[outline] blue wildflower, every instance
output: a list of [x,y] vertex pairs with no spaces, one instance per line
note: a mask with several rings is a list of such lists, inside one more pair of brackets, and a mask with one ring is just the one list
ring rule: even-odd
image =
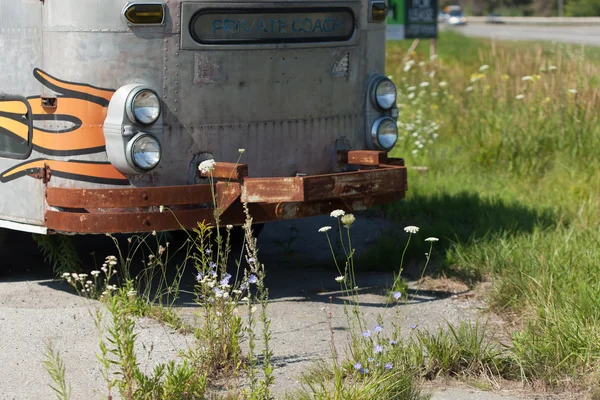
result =
[[412,329],[416,329],[417,327],[417,325],[415,324],[411,324],[410,327]]
[[353,368],[356,370],[361,370],[362,368],[362,364],[359,362],[357,362],[357,363],[353,365]]
[[368,362],[370,363],[376,360],[373,358],[368,358]]
[[209,267],[212,268],[216,268],[217,266],[216,262],[212,261],[209,263]]
[[383,328],[383,327],[378,325],[374,327],[374,331],[378,333],[382,332]]
[[384,367],[385,370],[391,370],[393,368],[393,364],[390,362],[389,362],[385,364]]
[[253,257],[249,257],[251,258],[248,258],[248,263],[251,264],[255,262],[255,259]]
[[401,298],[402,294],[401,292],[394,292],[393,295],[394,299],[399,300]]
[[374,352],[375,354],[379,354],[379,353],[383,352],[383,346],[379,345],[375,345],[374,348]]
[[201,281],[203,278],[203,274],[202,272],[198,272],[197,277],[196,275],[196,280],[199,281]]
[[362,374],[367,374],[369,373],[369,369],[365,368],[364,367],[361,371]]
[[222,279],[220,282],[221,287],[222,286],[224,286],[228,285],[231,277],[231,275],[227,273]]
[[205,251],[206,254],[211,254],[212,252],[213,251],[209,248],[206,248]]
[[256,284],[258,281],[258,277],[254,274],[250,274],[250,276],[248,278],[248,282],[251,284]]
[[367,338],[371,336],[371,332],[369,330],[365,330],[367,331],[362,332],[362,336],[366,338]]
[[390,340],[389,343],[391,345],[396,345],[397,343],[397,341],[395,340]]

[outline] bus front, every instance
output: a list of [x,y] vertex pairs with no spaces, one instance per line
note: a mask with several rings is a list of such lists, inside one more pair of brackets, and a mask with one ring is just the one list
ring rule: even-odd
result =
[[[385,1],[373,0],[317,2],[312,1],[232,2],[174,0],[125,3],[111,0],[107,3],[120,3],[123,32],[112,35],[111,44],[119,48],[109,53],[110,83],[116,90],[108,105],[103,128],[108,162],[126,179],[126,187],[49,188],[46,198],[51,211],[48,227],[57,231],[88,233],[166,230],[194,227],[198,221],[219,219],[222,224],[243,224],[242,204],[247,203],[255,223],[329,213],[332,209],[358,210],[404,198],[406,187],[406,171],[402,161],[386,158],[398,139],[396,87],[384,74],[387,6]],[[199,172],[199,166],[208,159],[216,162],[210,171]],[[88,81],[97,81],[100,76],[91,69],[78,75],[89,75]]]

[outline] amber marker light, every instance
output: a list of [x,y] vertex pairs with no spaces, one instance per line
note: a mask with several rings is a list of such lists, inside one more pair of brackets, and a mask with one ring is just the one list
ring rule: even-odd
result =
[[385,1],[372,1],[370,9],[369,22],[378,22],[380,23],[386,21],[388,13],[388,8]]
[[163,2],[132,2],[127,4],[126,4],[123,10],[123,16],[129,25],[161,25],[164,23],[165,15],[165,7]]

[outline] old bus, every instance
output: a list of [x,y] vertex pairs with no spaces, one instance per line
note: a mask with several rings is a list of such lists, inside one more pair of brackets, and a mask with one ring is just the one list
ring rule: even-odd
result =
[[[93,234],[174,230],[214,219],[213,190],[216,194],[216,209],[223,224],[241,224],[244,220],[242,204],[246,202],[256,223],[328,213],[334,209],[357,210],[403,198],[406,186],[406,172],[401,159],[386,158],[397,139],[396,87],[384,74],[387,5],[383,0],[289,1],[240,0],[236,1],[174,0],[150,1],[96,0],[0,0],[0,228],[39,233]],[[210,181],[197,170],[200,163],[211,158],[217,161]]]

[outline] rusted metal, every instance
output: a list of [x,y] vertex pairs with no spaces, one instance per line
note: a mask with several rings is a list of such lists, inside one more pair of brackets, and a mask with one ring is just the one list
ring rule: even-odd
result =
[[338,153],[340,163],[347,164],[366,166],[377,166],[388,163],[387,153],[382,151],[364,150],[352,150],[350,151],[342,151]]
[[35,172],[28,174],[30,176],[36,179],[40,179],[42,180],[44,184],[46,184],[50,181],[51,177],[51,169],[49,165],[45,164],[44,163],[44,167]]
[[224,213],[236,200],[240,198],[241,192],[241,187],[239,183],[231,182],[218,182],[216,186],[215,200],[217,205],[218,214],[220,215]]
[[[47,211],[45,218],[46,226],[50,229],[57,232],[89,234],[120,233],[163,231],[195,228],[201,221],[215,225],[214,208],[199,208],[190,210],[170,210],[162,212],[122,212],[96,213]],[[369,196],[363,199],[324,201],[307,203],[249,204],[249,211],[254,223],[301,218],[317,215],[326,214],[336,209],[342,209],[349,212],[363,210],[374,205],[383,204],[402,199],[405,192],[401,191],[390,195],[376,196]],[[223,226],[227,224],[240,225],[244,223],[246,219],[241,203],[237,202],[227,209],[220,217],[220,224]]]
[[132,207],[167,206],[212,203],[211,185],[196,185],[142,188],[107,189],[80,189],[54,188],[50,187],[46,189],[46,201],[49,206],[65,208],[128,208]]
[[[46,211],[46,225],[49,229],[60,232],[83,233],[124,233],[187,229],[196,227],[198,222],[204,221],[213,224],[217,215],[221,224],[242,225],[246,218],[241,202],[247,203],[254,223],[297,218],[328,213],[335,209],[350,211],[363,210],[374,205],[386,203],[403,198],[406,190],[406,167],[382,164],[378,169],[359,170],[353,172],[289,178],[244,178],[242,183],[231,180],[217,182],[214,186],[208,184],[168,187],[114,189],[83,189],[47,188],[47,204],[54,208]],[[169,208],[161,212],[156,208],[161,205]],[[236,177],[243,176],[243,168]],[[216,211],[212,205],[216,202]]]
[[304,201],[304,190],[303,181],[304,177],[289,177],[287,178],[249,178],[245,179],[242,191],[242,201],[249,203],[268,203],[291,202],[299,202]]
[[199,175],[202,177],[207,177],[210,175],[214,178],[230,180],[235,181],[241,181],[248,176],[248,166],[244,164],[233,163],[223,162],[216,162],[213,170],[210,174],[202,174],[199,170]]
[[306,202],[327,199],[344,198],[364,196],[371,193],[378,194],[385,194],[400,190],[404,190],[406,181],[406,171],[404,167],[389,166],[381,169],[357,171],[351,172],[301,177],[287,178],[245,178],[242,192],[242,202],[254,203],[297,202]]

